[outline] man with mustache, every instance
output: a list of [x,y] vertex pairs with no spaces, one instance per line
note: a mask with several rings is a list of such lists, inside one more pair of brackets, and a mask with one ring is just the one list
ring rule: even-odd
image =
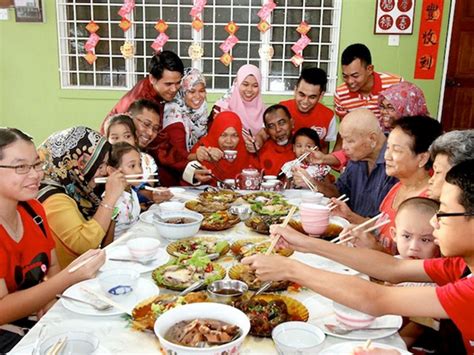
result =
[[258,160],[260,164],[260,168],[264,170],[266,175],[278,175],[283,164],[296,158],[295,153],[294,155],[291,139],[293,127],[293,121],[287,108],[280,104],[270,106],[266,109],[263,115],[264,120],[265,130],[270,139],[268,139],[258,153]]

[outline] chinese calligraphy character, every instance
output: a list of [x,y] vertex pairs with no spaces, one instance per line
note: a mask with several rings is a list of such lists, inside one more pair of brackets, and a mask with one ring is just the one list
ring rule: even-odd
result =
[[412,0],[398,0],[397,6],[400,12],[405,12],[409,11],[412,7],[413,5]]
[[385,12],[388,12],[393,10],[395,6],[395,0],[382,0],[380,3],[381,10]]
[[420,69],[424,70],[428,70],[431,69],[434,64],[434,61],[432,56],[430,55],[424,55],[420,57],[419,62]]
[[429,46],[437,44],[437,36],[435,32],[431,29],[427,30],[429,31],[424,31],[422,35],[423,40],[423,44],[426,46]]
[[439,6],[435,4],[431,3],[426,7],[426,17],[428,21],[437,21],[440,15]]
[[379,19],[378,23],[379,27],[383,30],[387,30],[390,29],[393,25],[393,18],[389,15],[384,15]]
[[409,17],[405,15],[400,15],[396,20],[396,25],[398,29],[402,31],[407,30],[410,26],[411,25],[411,21]]

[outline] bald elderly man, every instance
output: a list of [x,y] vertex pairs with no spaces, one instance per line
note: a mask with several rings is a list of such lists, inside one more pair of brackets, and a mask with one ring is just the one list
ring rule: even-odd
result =
[[375,115],[369,109],[359,109],[351,112],[346,115],[340,126],[339,131],[343,141],[342,148],[350,159],[346,168],[334,185],[326,182],[313,181],[321,192],[327,196],[335,197],[345,193],[350,199],[347,203],[351,210],[362,217],[371,217],[379,214],[379,207],[386,194],[397,181],[397,179],[386,175],[384,155],[386,147],[386,138],[382,131]]

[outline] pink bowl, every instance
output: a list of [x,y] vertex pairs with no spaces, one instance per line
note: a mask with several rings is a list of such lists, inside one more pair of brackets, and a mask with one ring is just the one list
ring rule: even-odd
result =
[[352,329],[360,329],[368,327],[372,324],[375,319],[375,317],[371,315],[355,310],[338,303],[333,302],[333,309],[335,313],[337,321],[345,327]]
[[314,217],[309,216],[301,215],[301,218],[302,226],[306,233],[316,235],[320,235],[325,232],[329,224],[329,216],[326,216],[326,218],[318,220],[314,220]]

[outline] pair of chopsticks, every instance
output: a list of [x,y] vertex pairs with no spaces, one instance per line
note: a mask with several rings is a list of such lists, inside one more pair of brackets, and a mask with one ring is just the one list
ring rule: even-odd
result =
[[295,166],[300,163],[305,159],[314,151],[318,149],[318,147],[316,146],[314,146],[308,151],[303,154],[292,163],[288,168],[281,171],[278,175],[278,177],[281,177],[282,175],[286,175],[288,172],[290,170]]
[[308,187],[312,192],[318,192],[318,188],[313,184],[311,182],[307,177],[302,174],[301,176],[303,180]]
[[[345,196],[347,195],[345,194],[343,194],[336,199],[342,202],[348,202],[350,198]],[[338,206],[337,204],[333,202],[329,202],[327,205],[327,206],[329,209],[331,211],[337,207]]]
[[[215,180],[232,191],[234,191],[234,187],[231,185],[225,182],[217,177],[211,172],[210,171],[209,176],[210,176]],[[199,166],[201,165],[195,164],[191,164],[191,168],[192,167],[197,170],[202,170],[206,168]]]
[[[286,217],[282,224],[282,227],[285,228],[288,224],[296,210],[297,206],[293,206]],[[270,255],[278,242],[280,235],[276,235],[278,236],[274,237],[269,247],[265,253],[264,255]]]
[[255,150],[255,154],[259,155],[258,154],[258,150],[252,133],[250,129],[249,130],[245,129],[242,129],[242,134],[250,138],[250,139]]
[[[355,238],[355,236],[351,236],[347,238],[346,238],[352,231],[356,231],[361,229],[381,218],[384,214],[385,213],[381,213],[376,216],[355,227],[355,228],[350,231],[341,234],[337,237],[331,240],[331,243],[334,243],[341,244],[351,240]],[[374,226],[364,230],[365,233],[367,233],[377,229],[389,223],[390,223],[390,218],[386,220],[378,223],[374,225]]]
[[[147,179],[142,178],[143,174],[128,174],[130,175],[125,175],[126,180],[128,183],[145,182],[156,182],[160,181],[158,179],[154,179],[146,178]],[[106,177],[98,177],[94,179],[94,182],[98,184],[106,183],[108,178]],[[159,174],[151,174],[148,176],[154,176]]]
[[59,353],[65,344],[67,340],[67,337],[63,337],[63,338],[58,339],[58,341],[50,348],[46,354],[47,355],[55,355],[59,354]]

